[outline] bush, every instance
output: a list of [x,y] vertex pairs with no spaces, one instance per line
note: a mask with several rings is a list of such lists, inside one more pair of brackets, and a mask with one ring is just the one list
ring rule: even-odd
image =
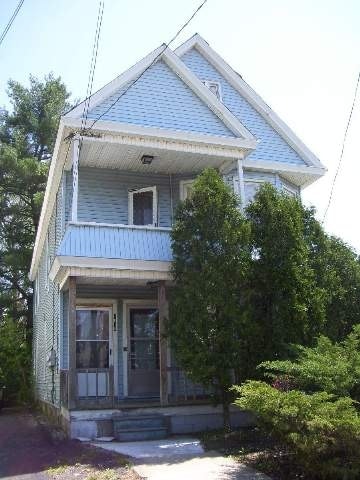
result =
[[355,400],[360,400],[360,325],[356,325],[353,330],[342,342],[334,343],[326,337],[322,336],[317,339],[317,344],[314,348],[299,346],[295,346],[299,357],[294,361],[271,361],[263,363],[259,366],[267,371],[268,376],[278,378],[289,377],[293,382],[297,386],[309,393],[316,391],[323,391],[340,396],[349,396]]
[[332,395],[325,392],[320,392],[309,394],[296,390],[285,392],[259,381],[249,381],[241,386],[234,387],[239,396],[235,403],[240,407],[251,411],[256,415],[259,425],[272,435],[291,451],[296,454],[297,461],[312,478],[342,480],[360,479],[360,417],[351,398],[347,397],[336,398]]
[[31,397],[31,350],[28,343],[26,329],[24,325],[9,318],[0,319],[0,363],[1,367],[0,376],[0,386],[3,385],[6,387],[6,401],[12,403],[22,403],[30,401]]

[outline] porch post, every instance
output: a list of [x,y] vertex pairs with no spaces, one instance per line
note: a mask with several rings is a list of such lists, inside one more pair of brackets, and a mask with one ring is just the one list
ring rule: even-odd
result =
[[239,184],[239,192],[241,203],[241,208],[243,211],[243,209],[245,205],[245,187],[244,183],[243,166],[242,159],[238,159],[237,161],[237,165]]
[[166,293],[165,282],[161,281],[158,285],[158,299],[159,321],[159,345],[160,367],[160,403],[162,406],[168,404],[168,381],[167,362],[167,358],[168,342],[166,336],[165,322],[168,317],[168,303],[166,297]]
[[69,301],[68,324],[68,348],[69,352],[68,367],[68,408],[71,409],[76,407],[77,388],[76,373],[76,277],[69,276]]
[[80,140],[79,136],[75,136],[73,142],[73,165],[72,169],[73,181],[72,204],[71,213],[71,221],[76,222],[77,220],[78,198],[78,168],[79,160]]

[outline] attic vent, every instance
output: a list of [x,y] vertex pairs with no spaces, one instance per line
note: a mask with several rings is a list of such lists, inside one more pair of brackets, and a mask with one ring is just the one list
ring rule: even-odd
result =
[[214,81],[204,80],[203,82],[206,87],[213,93],[215,94],[220,101],[222,101],[222,99],[221,86],[219,82]]

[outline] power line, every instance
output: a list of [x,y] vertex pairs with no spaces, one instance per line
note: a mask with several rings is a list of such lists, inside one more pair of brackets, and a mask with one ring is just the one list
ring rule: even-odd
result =
[[[94,120],[90,127],[86,129],[88,131],[92,129],[96,123],[114,107],[117,103],[127,92],[145,73],[150,67],[154,65],[164,52],[177,38],[180,34],[189,24],[192,20],[205,4],[206,4],[207,0],[203,0],[202,2],[185,23],[172,38],[168,43],[165,43],[163,48],[160,52],[146,68],[142,72],[134,81],[129,84],[126,88],[108,108]],[[88,100],[90,104],[90,98],[85,100]]]
[[87,89],[86,98],[83,111],[81,129],[82,129],[86,122],[88,113],[94,78],[97,60],[99,41],[103,17],[104,8],[105,0],[100,0],[95,34],[91,60],[90,65],[88,82]]
[[10,28],[21,8],[24,2],[24,0],[20,0],[13,14],[5,28],[0,37],[0,45],[1,45]]
[[347,136],[353,113],[356,101],[358,89],[360,81],[360,70],[358,75],[352,104],[345,131],[343,139],[341,152],[338,163],[335,175],[332,184],[331,188],[328,202],[323,218],[322,223],[324,223],[332,200],[335,186],[342,162]]

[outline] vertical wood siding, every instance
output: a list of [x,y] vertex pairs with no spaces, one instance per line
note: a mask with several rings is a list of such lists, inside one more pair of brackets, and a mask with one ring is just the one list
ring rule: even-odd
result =
[[300,157],[280,136],[252,106],[232,87],[210,63],[195,49],[191,49],[180,58],[187,66],[195,74],[202,80],[213,80],[221,83],[223,102],[229,109],[260,142],[257,146],[255,151],[250,154],[247,159],[284,162],[302,165],[306,165]]
[[[232,137],[236,137],[222,122],[163,61],[159,61],[148,69],[142,76],[107,113],[102,116],[102,120],[119,122],[184,131]],[[97,118],[107,110],[127,87],[125,86],[89,112],[88,118]]]

